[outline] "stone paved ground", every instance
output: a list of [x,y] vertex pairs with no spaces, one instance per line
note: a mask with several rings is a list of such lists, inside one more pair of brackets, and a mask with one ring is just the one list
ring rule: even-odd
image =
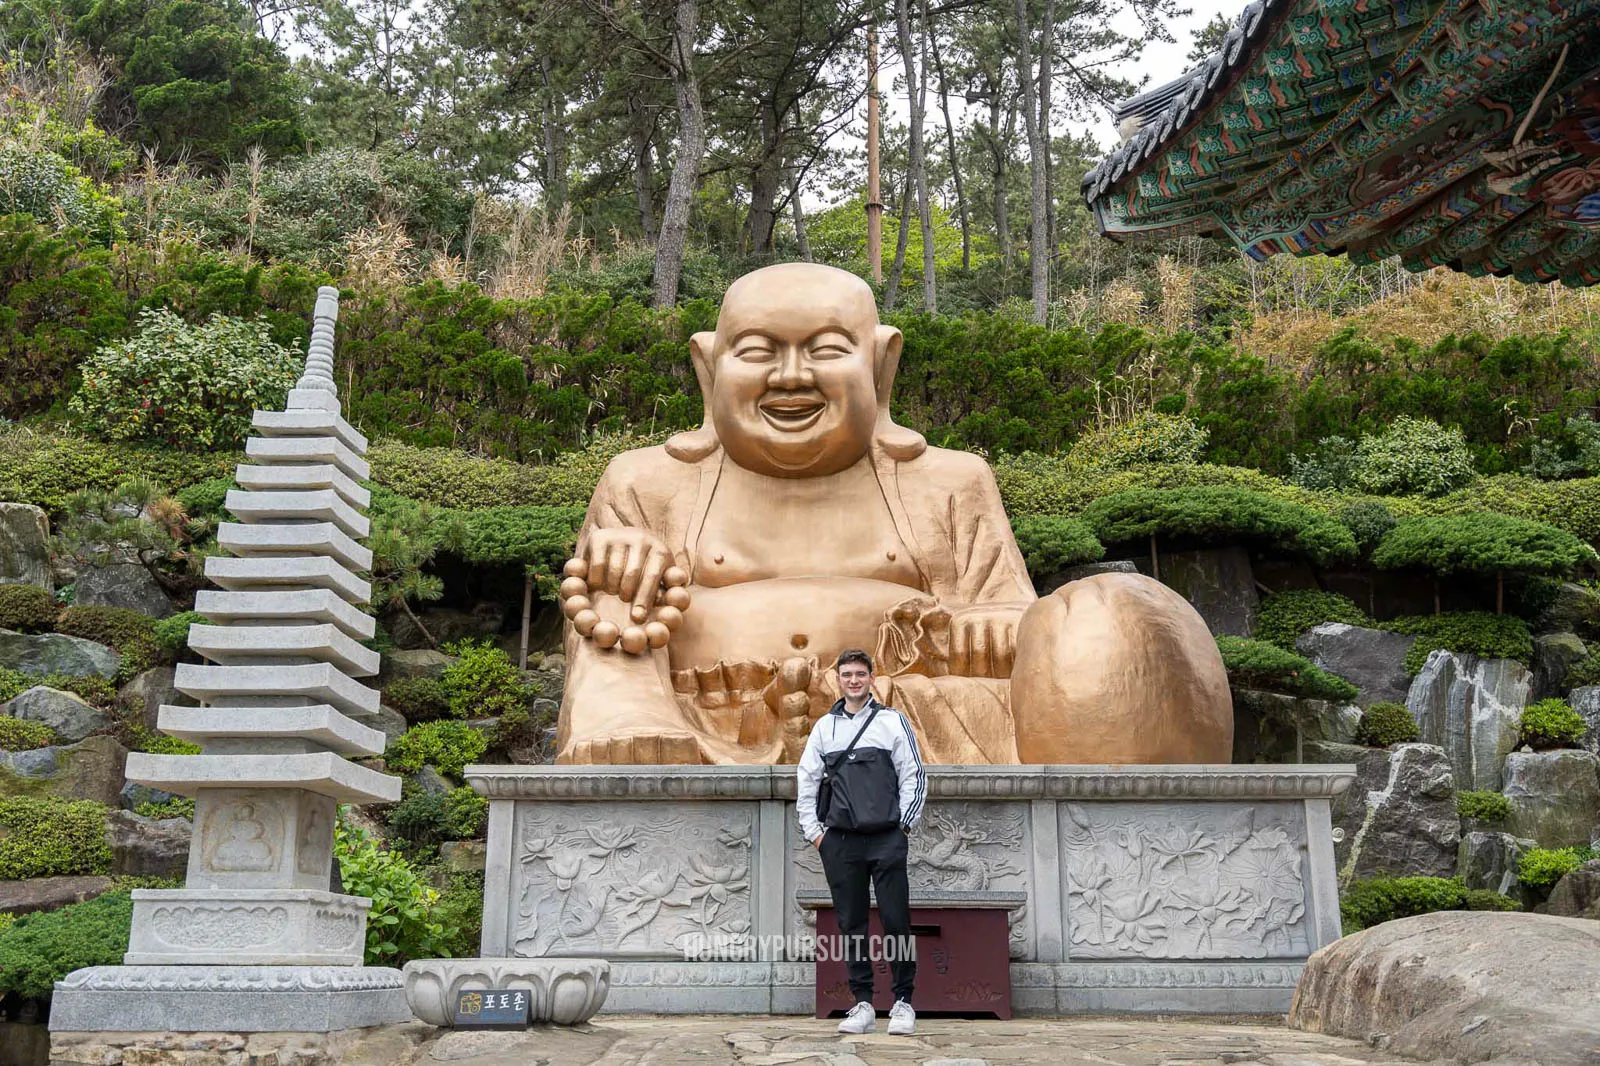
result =
[[432,1066],[438,1062],[475,1066],[778,1066],[792,1063],[808,1066],[990,1066],[1037,1062],[1053,1066],[1375,1066],[1406,1061],[1353,1041],[1292,1031],[1267,1018],[1235,1023],[1207,1020],[1019,1019],[1011,1022],[919,1019],[916,1037],[889,1037],[883,1017],[875,1034],[842,1038],[834,1032],[835,1022],[807,1018],[605,1016],[588,1026],[509,1033],[436,1031],[417,1026],[398,1027],[366,1038],[338,1056],[341,1066]]

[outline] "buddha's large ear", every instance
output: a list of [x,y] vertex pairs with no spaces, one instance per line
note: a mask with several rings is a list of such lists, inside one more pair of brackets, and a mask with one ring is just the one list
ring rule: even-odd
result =
[[890,412],[890,398],[902,350],[903,338],[900,329],[881,324],[876,327],[876,382],[878,406],[878,416],[875,432],[875,441],[891,457],[897,460],[908,460],[921,455],[926,449],[926,441],[921,434],[893,422]]
[[697,332],[690,338],[690,348],[693,366],[702,395],[704,411],[702,426],[695,430],[677,433],[666,441],[665,449],[673,458],[686,462],[698,462],[715,452],[719,443],[712,416],[713,361],[715,345],[715,332]]

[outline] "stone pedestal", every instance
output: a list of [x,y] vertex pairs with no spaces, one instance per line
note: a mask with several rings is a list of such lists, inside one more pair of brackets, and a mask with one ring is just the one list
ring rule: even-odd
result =
[[[908,854],[913,906],[952,899],[1001,901],[1008,911],[1012,1006],[1017,1013],[1180,1012],[1270,1013],[1286,1010],[1306,957],[1340,935],[1329,800],[1354,780],[1354,766],[1219,766],[928,767],[929,801]],[[466,779],[490,801],[482,955],[530,959],[582,955],[611,962],[607,1011],[805,1014],[814,1010],[814,899],[826,890],[818,854],[797,831],[793,767],[661,767],[473,766]]]
[[360,720],[378,713],[378,692],[357,680],[378,673],[378,655],[360,643],[373,635],[373,620],[360,611],[372,588],[358,573],[371,567],[372,553],[358,542],[367,535],[365,439],[342,419],[331,373],[337,289],[321,289],[306,369],[284,412],[255,412],[256,431],[225,504],[236,520],[219,527],[219,544],[232,555],[209,558],[205,574],[224,591],[200,592],[195,606],[208,622],[191,626],[188,645],[207,662],[178,666],[173,687],[202,706],[161,705],[156,721],[160,730],[202,746],[201,755],[133,754],[126,760],[128,780],[197,800],[185,888],[135,891],[130,944],[124,966],[81,969],[57,984],[50,1025],[56,1032],[127,1031],[322,1032],[410,1019],[398,970],[362,967],[369,899],[331,892],[333,835],[338,803],[392,802],[400,797],[400,779],[349,762],[346,757],[381,754],[385,735]]

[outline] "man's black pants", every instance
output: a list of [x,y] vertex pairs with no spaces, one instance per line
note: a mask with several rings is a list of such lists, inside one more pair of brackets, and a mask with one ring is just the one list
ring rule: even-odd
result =
[[[850,989],[857,1002],[873,1000],[873,952],[890,960],[894,998],[911,1000],[915,975],[914,941],[911,934],[907,865],[908,835],[898,827],[879,833],[859,833],[829,828],[821,840],[820,852],[841,935]],[[885,941],[875,946],[867,943],[870,904],[869,882],[874,890]]]

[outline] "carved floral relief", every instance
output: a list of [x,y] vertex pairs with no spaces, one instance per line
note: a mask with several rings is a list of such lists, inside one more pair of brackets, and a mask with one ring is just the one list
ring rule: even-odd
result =
[[1068,953],[1072,958],[1249,958],[1305,956],[1310,950],[1310,930],[1306,915],[1306,853],[1299,805],[1265,804],[1256,807],[1119,804],[1090,805],[1067,803],[1060,807],[1061,848],[1066,873]]

